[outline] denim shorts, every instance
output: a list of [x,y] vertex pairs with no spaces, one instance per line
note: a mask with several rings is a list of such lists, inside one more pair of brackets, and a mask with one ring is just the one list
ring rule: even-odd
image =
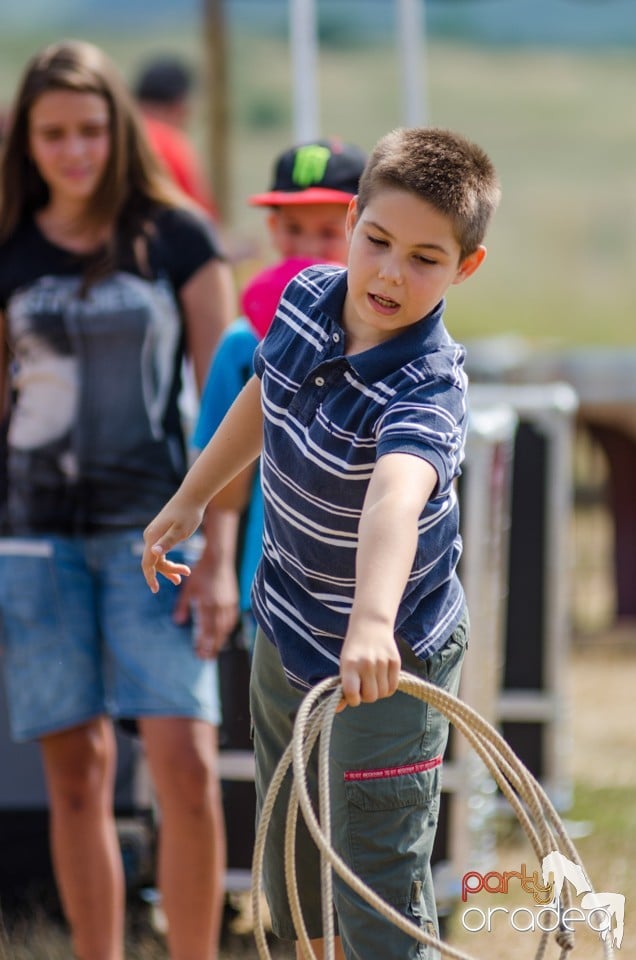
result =
[[[437,921],[430,863],[438,819],[442,760],[448,736],[448,721],[439,711],[412,696],[398,692],[391,697],[337,713],[332,730],[330,777],[333,846],[352,870],[378,894],[426,932],[436,935]],[[258,629],[253,659],[251,697],[256,763],[257,813],[279,760],[292,736],[294,720],[304,694],[290,685],[284,675],[276,648]],[[335,922],[348,960],[409,960],[438,957],[438,953],[406,935],[373,910],[334,873]],[[263,869],[265,890],[275,934],[283,939],[296,939],[285,886],[284,843],[290,775],[289,771],[274,808],[267,839]],[[468,620],[464,618],[440,651],[420,661],[405,644],[399,643],[403,669],[456,695],[459,684],[461,666],[468,639]],[[300,900],[310,938],[322,937],[319,855],[299,812],[296,853]],[[309,793],[316,799],[316,750],[308,768]]]
[[216,662],[199,660],[194,651],[191,625],[175,625],[172,616],[178,589],[164,579],[156,596],[146,586],[139,563],[143,546],[141,531],[127,531],[68,538],[55,536],[0,539],[0,622],[11,729],[15,740],[27,740],[72,727],[104,713],[114,717],[173,716],[203,719],[217,725],[220,719]]

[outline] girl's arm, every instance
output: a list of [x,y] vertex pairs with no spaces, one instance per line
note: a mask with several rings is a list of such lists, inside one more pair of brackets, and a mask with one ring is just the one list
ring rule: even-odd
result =
[[4,312],[0,310],[0,421],[4,417],[7,412],[9,393],[8,360],[8,348],[6,340],[6,322]]
[[260,380],[253,375],[237,398],[208,444],[191,467],[177,492],[144,531],[145,546],[142,561],[144,575],[152,591],[158,591],[157,573],[161,573],[173,582],[178,583],[182,574],[189,574],[189,569],[183,565],[172,564],[164,555],[177,544],[192,535],[202,522],[205,509],[210,500],[236,476],[259,456],[262,445],[263,422],[260,395]]
[[209,261],[197,270],[194,274],[182,287],[179,295],[185,318],[188,355],[191,361],[198,390],[201,394],[210,365],[213,352],[223,331],[229,324],[235,315],[235,300],[232,275],[230,267],[220,260],[214,259]]
[[[235,300],[232,275],[229,265],[215,258],[202,265],[182,287],[179,295],[185,321],[187,350],[200,398],[212,363],[212,358],[223,332],[235,315]],[[233,590],[231,577],[213,579],[205,553],[197,562],[193,577],[180,592],[173,613],[174,622],[187,622],[194,608],[196,629],[195,644],[202,655],[214,654],[224,641],[237,619],[238,609],[236,583]],[[214,558],[218,555],[219,548],[231,541],[232,516],[209,507],[206,519],[206,544],[214,548]]]
[[356,584],[352,609],[340,661],[340,674],[345,704],[352,706],[389,696],[397,689],[401,662],[394,635],[396,615],[412,568],[418,541],[418,520],[437,483],[437,473],[427,461],[410,454],[395,453],[382,456],[376,464],[367,492],[359,526],[359,537],[356,561]]

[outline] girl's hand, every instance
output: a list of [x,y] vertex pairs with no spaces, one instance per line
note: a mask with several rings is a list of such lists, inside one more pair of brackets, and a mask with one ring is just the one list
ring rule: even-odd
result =
[[237,578],[234,566],[221,565],[210,561],[205,551],[194,567],[190,580],[180,592],[174,614],[175,622],[185,623],[192,613],[194,620],[194,642],[197,655],[203,659],[215,658],[226,642],[239,617],[239,594]]

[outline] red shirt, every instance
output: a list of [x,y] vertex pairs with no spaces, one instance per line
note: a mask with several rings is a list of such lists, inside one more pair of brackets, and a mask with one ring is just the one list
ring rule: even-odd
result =
[[144,121],[149,142],[165,168],[184,193],[193,199],[216,219],[218,215],[217,208],[202,171],[196,154],[187,137],[174,127],[150,117],[145,116]]

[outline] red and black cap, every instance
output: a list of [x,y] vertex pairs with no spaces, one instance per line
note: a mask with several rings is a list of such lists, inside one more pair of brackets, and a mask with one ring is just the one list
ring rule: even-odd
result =
[[281,154],[275,163],[272,187],[268,192],[254,195],[249,198],[249,204],[256,206],[275,206],[299,204],[346,203],[357,194],[359,180],[367,159],[365,153],[359,148],[334,139],[325,139],[296,145]]

